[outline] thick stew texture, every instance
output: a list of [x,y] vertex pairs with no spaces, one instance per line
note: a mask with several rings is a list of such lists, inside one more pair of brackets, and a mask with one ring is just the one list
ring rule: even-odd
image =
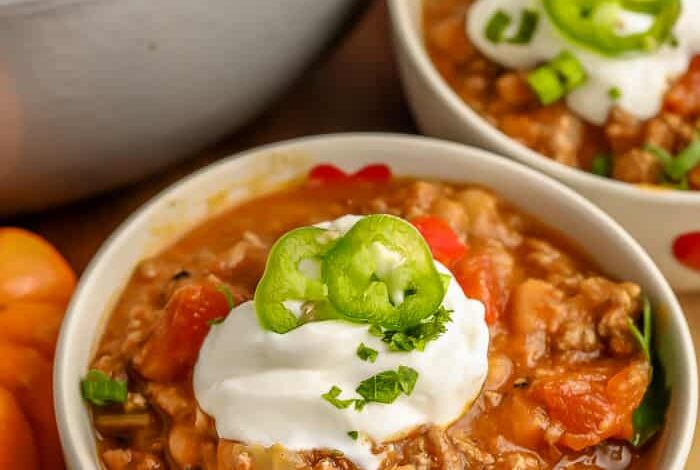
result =
[[[677,154],[687,148],[696,139],[700,114],[700,56],[694,59],[684,76],[675,78],[664,99],[661,111],[651,119],[641,120],[617,106],[612,108],[604,125],[598,126],[587,122],[575,113],[561,100],[544,106],[528,84],[528,70],[509,69],[489,60],[471,43],[465,31],[465,24],[474,0],[425,0],[424,5],[424,29],[427,50],[437,70],[460,98],[493,125],[512,138],[560,163],[626,182],[637,184],[660,184],[664,182],[664,159],[649,149],[649,145],[662,149],[670,154]],[[700,164],[687,171],[687,178],[676,188],[700,190]]]
[[[192,389],[192,371],[200,347],[209,329],[228,313],[228,300],[219,286],[227,285],[235,303],[251,298],[264,269],[268,249],[279,236],[290,229],[350,214],[390,213],[411,220],[443,219],[466,247],[457,258],[445,257],[467,296],[483,301],[490,330],[489,371],[483,390],[471,410],[446,429],[425,425],[397,442],[376,443],[376,449],[388,453],[382,468],[408,470],[484,468],[489,469],[613,469],[638,468],[641,452],[629,443],[634,431],[631,413],[639,406],[650,379],[650,367],[628,324],[638,319],[642,309],[642,294],[638,285],[609,279],[562,237],[484,188],[410,179],[325,181],[322,177],[246,202],[198,227],[161,254],[140,263],[119,301],[90,366],[115,379],[128,380],[128,395],[122,404],[91,405],[100,458],[109,470],[138,469],[197,469],[242,470],[253,468],[353,469],[355,465],[333,449],[286,450],[280,446],[265,449],[253,442],[242,443],[218,439],[213,420],[199,409]],[[447,22],[452,13],[429,10],[431,24],[441,15]],[[468,2],[453,2],[456,10]]]

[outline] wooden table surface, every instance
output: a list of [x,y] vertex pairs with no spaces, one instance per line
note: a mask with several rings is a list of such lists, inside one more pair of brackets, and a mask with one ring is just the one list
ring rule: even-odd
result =
[[[297,82],[264,113],[246,127],[234,133],[222,142],[187,160],[133,185],[64,207],[25,217],[3,221],[1,223],[24,226],[41,234],[56,245],[78,272],[82,271],[102,242],[130,213],[162,189],[183,176],[218,159],[244,149],[276,141],[307,135],[333,132],[368,131],[415,132],[415,127],[401,93],[397,72],[392,56],[386,7],[382,0],[372,0],[360,14],[344,36],[337,40]],[[696,349],[700,350],[700,295],[680,296],[695,336]],[[687,469],[700,468],[700,432]]]

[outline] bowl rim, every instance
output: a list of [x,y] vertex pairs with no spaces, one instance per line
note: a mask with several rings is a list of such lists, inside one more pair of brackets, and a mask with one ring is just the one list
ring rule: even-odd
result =
[[576,188],[584,187],[588,190],[636,200],[642,203],[665,203],[700,208],[700,191],[685,191],[658,189],[651,187],[642,187],[608,178],[598,177],[583,170],[563,165],[515,140],[488,122],[457,95],[442,77],[434,66],[424,46],[420,31],[413,27],[411,8],[415,1],[422,7],[426,0],[388,0],[390,20],[397,37],[415,67],[427,81],[428,85],[461,120],[472,124],[480,135],[499,146],[499,151],[512,156],[522,163],[548,174]]
[[[165,201],[169,200],[185,186],[198,179],[224,170],[228,166],[238,165],[245,166],[262,154],[269,155],[302,150],[300,146],[319,144],[346,146],[363,142],[375,146],[395,146],[410,145],[427,150],[442,150],[455,159],[468,158],[468,154],[492,162],[491,164],[524,175],[534,183],[544,185],[548,191],[557,192],[608,227],[612,234],[632,251],[632,256],[641,262],[660,292],[669,317],[680,342],[684,360],[682,370],[688,374],[684,389],[688,394],[685,413],[679,420],[678,428],[685,437],[673,459],[674,464],[681,465],[686,462],[692,445],[698,406],[698,380],[693,341],[684,315],[676,296],[652,259],[631,235],[606,213],[581,195],[557,180],[526,166],[480,148],[432,138],[408,134],[367,132],[324,134],[281,141],[234,153],[202,168],[174,182],[150,198],[123,221],[102,244],[87,266],[72,297],[62,324],[55,355],[53,379],[54,405],[59,432],[68,468],[84,468],[94,455],[94,442],[88,452],[78,437],[79,430],[71,424],[70,415],[75,413],[67,397],[79,391],[70,372],[69,353],[72,347],[70,341],[82,336],[74,324],[83,313],[80,309],[84,297],[88,297],[95,286],[92,276],[111,260],[131,234],[147,224]],[[103,317],[110,312],[102,312]]]

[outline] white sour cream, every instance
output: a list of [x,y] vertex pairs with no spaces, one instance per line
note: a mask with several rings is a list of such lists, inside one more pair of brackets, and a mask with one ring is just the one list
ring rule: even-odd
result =
[[[671,81],[686,71],[692,57],[700,51],[700,29],[696,20],[700,17],[700,0],[684,0],[682,13],[673,31],[678,41],[677,48],[667,44],[650,54],[629,54],[622,57],[612,58],[596,54],[564,38],[551,23],[539,0],[477,0],[470,9],[466,29],[471,42],[485,55],[495,62],[514,69],[530,69],[552,59],[565,49],[577,56],[589,75],[585,84],[568,95],[566,101],[569,108],[589,122],[600,125],[604,124],[613,105],[617,104],[626,111],[641,119],[648,119],[658,114],[661,108],[663,99]],[[485,28],[494,13],[501,9],[509,14],[513,20],[506,34],[511,36],[517,29],[521,12],[525,8],[539,11],[540,21],[536,32],[530,43],[522,45],[510,44],[506,42],[495,44],[489,41],[484,34]],[[620,18],[619,33],[630,33],[646,30],[650,23],[649,16],[625,12]],[[617,88],[621,93],[621,98],[615,102],[609,95],[612,88]]]
[[[200,407],[215,419],[218,434],[222,438],[267,446],[279,444],[291,450],[337,449],[362,468],[372,470],[378,468],[383,456],[371,453],[371,442],[380,443],[399,436],[423,424],[448,425],[462,415],[478,396],[487,373],[488,330],[484,317],[484,307],[480,302],[467,299],[457,282],[452,278],[442,305],[454,312],[444,335],[428,344],[423,352],[400,353],[390,352],[382,341],[368,333],[368,326],[338,321],[312,322],[282,335],[260,329],[253,302],[247,302],[235,308],[223,323],[212,328],[201,349],[193,378],[195,395]],[[383,371],[396,369],[401,365],[412,367],[420,375],[410,396],[402,395],[391,405],[368,403],[360,413],[352,408],[338,409],[320,397],[335,385],[342,389],[341,399],[356,398],[355,389],[361,381]],[[318,224],[344,234],[360,217],[344,217],[332,223]],[[361,342],[379,352],[376,363],[367,362],[357,358],[356,351]],[[348,431],[359,431],[360,437],[356,442],[347,435]],[[450,274],[445,267],[436,262],[439,271]]]

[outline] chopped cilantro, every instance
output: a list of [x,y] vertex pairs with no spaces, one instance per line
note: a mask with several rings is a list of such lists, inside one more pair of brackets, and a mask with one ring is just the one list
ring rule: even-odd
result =
[[373,363],[375,362],[378,356],[378,351],[365,345],[366,344],[362,343],[358,347],[356,353],[358,357],[364,361],[367,361]]
[[401,365],[398,369],[398,378],[399,386],[404,394],[409,395],[412,393],[418,378],[418,373],[416,370],[406,366]]
[[428,343],[436,339],[444,333],[447,329],[446,324],[451,321],[451,311],[448,310],[441,306],[436,313],[427,318],[423,322],[404,331],[388,330],[383,330],[382,336],[382,340],[388,344],[390,350],[397,352],[407,352],[415,350],[423,351]]
[[347,433],[350,438],[356,441],[358,439],[359,435],[358,431],[348,431],[348,433]]
[[418,377],[418,372],[409,367],[403,366],[399,366],[398,371],[389,370],[381,372],[361,382],[355,391],[367,402],[372,402],[386,404],[391,404],[403,393],[407,395],[411,395]]
[[355,400],[353,399],[343,400],[339,398],[342,391],[338,386],[332,386],[330,390],[326,393],[320,396],[324,399],[330,403],[334,406],[339,409],[344,409],[349,407]]
[[616,87],[612,87],[608,90],[608,94],[611,100],[615,101],[619,100],[622,96],[622,92],[619,87],[614,86]]

